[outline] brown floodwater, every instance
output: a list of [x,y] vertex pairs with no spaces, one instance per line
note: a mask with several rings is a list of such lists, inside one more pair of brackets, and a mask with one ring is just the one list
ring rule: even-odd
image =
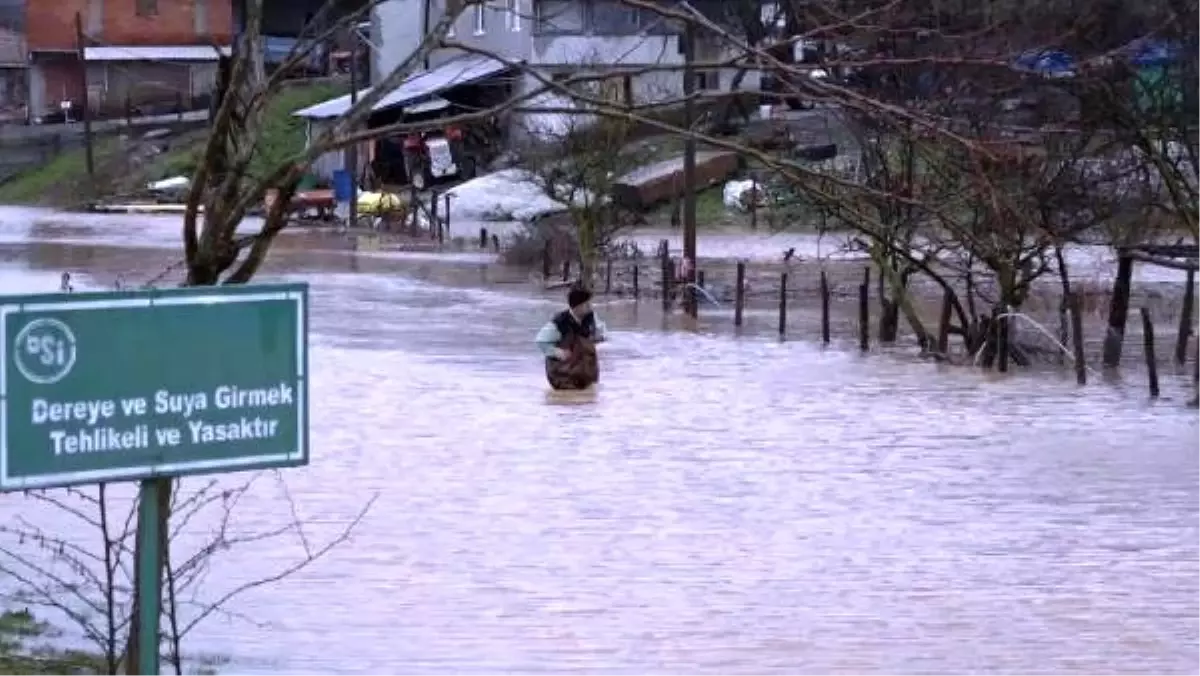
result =
[[[1197,673],[1198,660],[1198,425],[1186,377],[1164,376],[1164,401],[1148,403],[1143,386],[1100,383],[1080,389],[1069,378],[1018,373],[1003,378],[895,355],[871,355],[771,336],[772,316],[756,314],[740,337],[714,312],[688,331],[676,317],[664,322],[655,302],[600,304],[614,335],[602,348],[603,380],[592,398],[549,396],[531,336],[558,304],[518,283],[481,286],[485,259],[280,251],[266,276],[311,282],[312,465],[260,478],[239,509],[237,527],[251,533],[287,523],[291,496],[314,545],[334,536],[372,496],[376,501],[352,538],[321,561],[282,582],[252,591],[196,629],[187,650],[228,656],[230,673]],[[107,219],[64,234],[43,234],[0,212],[0,282],[5,292],[54,291],[65,268],[80,288],[107,286],[120,273],[143,280],[173,259],[174,226]],[[220,553],[204,583],[204,598],[297,561],[304,549],[295,537]],[[73,520],[16,495],[0,497],[0,519],[27,518],[89,544],[96,536]],[[191,523],[181,545],[200,540],[214,525]]]

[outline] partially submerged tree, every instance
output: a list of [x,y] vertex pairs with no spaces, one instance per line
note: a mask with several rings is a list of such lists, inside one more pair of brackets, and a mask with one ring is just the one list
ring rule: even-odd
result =
[[[630,121],[606,116],[588,115],[585,108],[574,113],[539,112],[548,102],[543,99],[534,101],[523,122],[525,142],[517,149],[515,158],[523,174],[541,190],[545,196],[562,206],[570,225],[569,240],[577,252],[581,280],[589,284],[593,281],[599,257],[613,245],[615,237],[636,220],[637,215],[620,182],[645,165],[654,155],[646,144],[635,143],[634,124]],[[575,87],[586,95],[612,100],[621,96],[623,77],[618,75],[599,82],[581,82]],[[568,100],[559,102],[557,107],[573,105]]]

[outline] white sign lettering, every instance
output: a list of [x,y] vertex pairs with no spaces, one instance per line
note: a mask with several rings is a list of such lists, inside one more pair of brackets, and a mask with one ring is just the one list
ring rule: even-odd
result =
[[[170,448],[184,445],[209,445],[272,438],[280,432],[280,420],[270,416],[269,409],[295,406],[295,388],[287,382],[264,388],[243,388],[232,385],[221,385],[210,391],[172,392],[166,389],[157,390],[148,397],[137,396],[118,399],[101,399],[77,401],[55,401],[39,398],[33,400],[30,414],[33,425],[45,425],[52,452],[55,456],[147,449],[153,447]],[[232,411],[246,411],[234,419],[229,416]]]

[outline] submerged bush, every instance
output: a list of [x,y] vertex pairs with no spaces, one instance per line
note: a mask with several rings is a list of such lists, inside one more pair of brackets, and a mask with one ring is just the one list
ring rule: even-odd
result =
[[66,650],[53,647],[48,641],[57,637],[61,634],[49,624],[39,621],[27,609],[0,612],[0,674],[99,674],[108,672],[102,656],[78,650]]

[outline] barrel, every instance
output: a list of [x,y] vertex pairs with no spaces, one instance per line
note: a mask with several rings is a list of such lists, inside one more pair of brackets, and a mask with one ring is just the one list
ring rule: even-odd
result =
[[350,172],[344,169],[338,169],[333,172],[333,178],[334,198],[336,203],[348,203],[351,199],[352,187],[352,176]]

